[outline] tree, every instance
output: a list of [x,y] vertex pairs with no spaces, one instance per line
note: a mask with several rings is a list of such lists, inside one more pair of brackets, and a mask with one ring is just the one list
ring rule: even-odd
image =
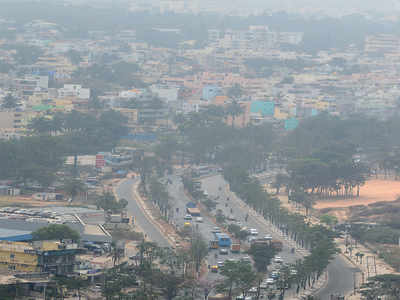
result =
[[10,93],[4,97],[2,105],[2,108],[7,109],[12,109],[16,107],[17,107],[17,98],[13,97]]
[[276,175],[275,180],[273,184],[273,187],[276,188],[276,194],[278,195],[282,186],[287,186],[289,182],[289,177],[285,174],[280,173]]
[[245,297],[247,292],[253,285],[255,281],[257,276],[255,272],[253,271],[250,263],[242,261],[225,261],[224,266],[221,273],[225,278],[222,284],[218,285],[218,290],[222,291],[227,292],[229,298],[232,296],[234,289],[240,290],[241,294]]
[[195,231],[194,231],[191,239],[190,252],[191,257],[195,267],[196,272],[199,272],[201,264],[204,258],[207,256],[208,252],[208,246],[207,244],[199,232]]
[[258,272],[265,272],[267,271],[267,267],[270,263],[272,258],[276,255],[278,251],[268,243],[253,243],[248,251],[249,255],[251,255],[253,258],[255,265],[256,268]]
[[226,107],[226,114],[231,116],[232,120],[232,129],[234,126],[236,117],[242,115],[244,111],[244,109],[238,102],[234,100]]
[[67,52],[66,53],[66,57],[68,57],[68,58],[73,65],[79,65],[79,64],[82,60],[80,53],[81,52],[72,49]]
[[79,300],[81,299],[81,290],[89,286],[89,282],[88,280],[84,280],[80,277],[72,277],[60,276],[56,276],[54,279],[58,287],[64,287],[68,289],[69,290],[75,290],[78,292],[78,296]]
[[83,182],[80,179],[76,178],[72,178],[74,179],[70,179],[65,182],[63,188],[64,192],[70,197],[72,203],[73,201],[74,203],[75,198],[81,193],[86,191],[86,187]]
[[63,224],[52,224],[50,225],[36,230],[36,231],[32,232],[32,236],[33,240],[59,240],[70,239],[74,241],[78,241],[80,238],[80,236],[78,232],[72,229],[68,226]]
[[382,299],[395,300],[400,299],[400,276],[397,274],[385,274],[372,277],[368,278],[368,282],[362,286],[361,293],[363,297],[367,300],[374,300],[379,298],[377,297],[382,297]]
[[240,99],[243,95],[243,91],[240,85],[238,84],[234,84],[233,86],[228,89],[227,94],[229,98],[236,100]]
[[334,227],[338,222],[338,220],[336,216],[334,216],[327,214],[325,214],[320,217],[320,221],[325,224],[329,226],[330,227]]

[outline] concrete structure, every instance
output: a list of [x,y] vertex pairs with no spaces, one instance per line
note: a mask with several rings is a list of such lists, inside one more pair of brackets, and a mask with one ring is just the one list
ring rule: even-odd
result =
[[64,87],[58,90],[59,97],[63,98],[64,97],[76,97],[79,99],[84,99],[86,100],[90,98],[90,89],[86,88],[82,88],[82,86],[81,85],[69,84],[65,84]]
[[73,272],[75,264],[75,256],[83,251],[75,244],[68,244],[52,241],[46,241],[30,243],[19,242],[0,241],[0,269],[12,271],[27,272],[47,272],[53,274],[65,275]]

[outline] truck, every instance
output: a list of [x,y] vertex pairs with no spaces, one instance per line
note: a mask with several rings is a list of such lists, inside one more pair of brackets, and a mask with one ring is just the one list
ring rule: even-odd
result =
[[186,209],[188,214],[189,214],[193,217],[199,217],[201,215],[200,210],[196,207],[187,207],[187,209]]
[[236,241],[233,241],[231,247],[231,252],[234,253],[240,253],[240,249],[241,247],[240,242]]
[[217,239],[219,247],[226,247],[230,248],[232,243],[231,239],[227,234],[223,233],[215,233],[216,241]]

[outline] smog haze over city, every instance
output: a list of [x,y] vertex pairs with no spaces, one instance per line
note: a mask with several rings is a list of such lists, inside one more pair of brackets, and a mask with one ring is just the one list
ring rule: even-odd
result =
[[261,300],[400,300],[400,0],[0,0],[0,299],[71,300]]

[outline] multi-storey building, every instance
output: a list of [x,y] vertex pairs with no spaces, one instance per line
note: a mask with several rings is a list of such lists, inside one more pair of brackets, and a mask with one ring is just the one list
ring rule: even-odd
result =
[[68,274],[73,272],[76,264],[75,257],[78,254],[84,252],[75,244],[68,244],[52,241],[45,241],[29,243],[23,242],[18,242],[0,241],[0,269],[9,270],[11,273],[16,272],[26,272],[37,273],[39,272],[55,274]]

